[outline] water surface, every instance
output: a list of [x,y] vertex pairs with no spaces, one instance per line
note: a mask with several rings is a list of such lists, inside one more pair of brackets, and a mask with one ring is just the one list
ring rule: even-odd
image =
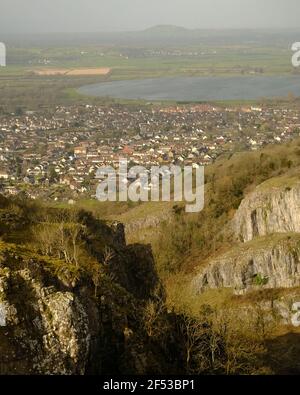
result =
[[237,100],[241,100],[258,99],[263,97],[270,98],[286,96],[291,93],[296,96],[300,96],[300,76],[252,76],[250,77],[180,77],[132,80],[106,82],[97,84],[89,85],[79,88],[80,93],[91,96],[116,98],[125,99],[142,99],[151,101],[160,100],[191,101]]

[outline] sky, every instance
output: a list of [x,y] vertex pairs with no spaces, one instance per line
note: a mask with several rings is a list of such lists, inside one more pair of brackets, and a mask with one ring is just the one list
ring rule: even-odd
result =
[[120,31],[141,30],[155,25],[168,24],[192,28],[278,28],[300,28],[300,0],[295,0],[0,0],[0,33],[16,33],[83,32]]

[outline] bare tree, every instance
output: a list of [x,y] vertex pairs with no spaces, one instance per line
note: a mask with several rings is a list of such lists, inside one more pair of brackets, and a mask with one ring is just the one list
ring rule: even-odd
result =
[[106,246],[104,250],[103,258],[101,263],[98,263],[98,262],[94,265],[92,278],[94,286],[94,296],[97,297],[97,295],[98,289],[101,283],[101,281],[105,273],[105,267],[107,267],[111,262],[113,258],[114,260],[115,254],[114,252],[110,247]]
[[144,323],[146,331],[149,337],[157,336],[163,329],[164,328],[160,327],[161,316],[164,310],[165,309],[164,304],[161,300],[150,300],[146,305],[144,311]]
[[106,246],[104,251],[103,260],[102,262],[104,266],[105,266],[109,265],[114,258],[115,257],[115,253],[114,252],[110,247]]
[[196,359],[197,355],[199,358],[199,353],[203,351],[203,356],[207,356],[206,350],[203,350],[203,346],[205,346],[205,343],[203,343],[203,336],[205,332],[203,325],[200,321],[196,320],[195,319],[185,315],[182,319],[181,326],[181,332],[183,335],[183,339],[185,350],[186,357],[185,358],[186,362],[186,366],[187,372],[192,373],[191,361]]
[[95,298],[97,297],[98,289],[101,283],[102,278],[103,276],[103,272],[102,268],[100,264],[98,264],[94,266],[92,278],[94,286],[94,294]]
[[79,262],[84,245],[82,238],[86,231],[85,227],[81,224],[77,222],[76,214],[73,212],[58,212],[52,221],[51,221],[47,215],[40,224],[36,228],[35,232],[38,246],[44,254],[51,256],[56,256],[60,259],[62,259],[69,264],[74,264],[78,269],[79,265]]

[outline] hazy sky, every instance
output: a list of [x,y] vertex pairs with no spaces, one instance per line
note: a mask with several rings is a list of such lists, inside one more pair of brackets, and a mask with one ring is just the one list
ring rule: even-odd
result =
[[294,0],[0,0],[0,32],[79,32],[137,30],[160,24],[170,24],[183,26],[191,28],[272,28],[276,27],[283,28],[300,28],[300,0]]

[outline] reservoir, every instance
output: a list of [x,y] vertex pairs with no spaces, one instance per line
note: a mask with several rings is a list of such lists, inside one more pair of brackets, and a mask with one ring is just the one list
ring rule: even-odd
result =
[[300,76],[250,76],[228,77],[178,77],[132,80],[107,82],[80,87],[78,92],[88,96],[105,97],[124,99],[141,99],[151,101],[159,101],[163,100],[178,101],[204,101],[227,100],[252,100],[264,98],[286,97],[291,93],[295,96],[300,97]]

